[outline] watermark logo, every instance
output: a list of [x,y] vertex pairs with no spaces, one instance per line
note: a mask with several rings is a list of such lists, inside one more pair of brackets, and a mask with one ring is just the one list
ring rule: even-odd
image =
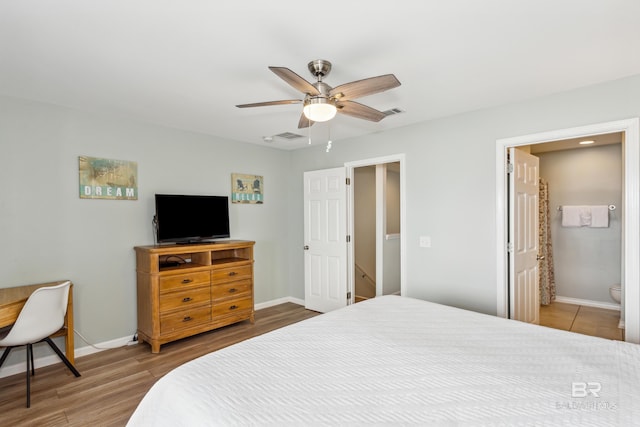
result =
[[599,398],[601,396],[599,394],[603,386],[598,382],[572,382],[571,393],[572,398],[584,398],[590,396],[595,398]]
[[584,411],[603,410],[617,410],[617,403],[613,402],[598,400],[601,398],[602,384],[599,382],[592,381],[588,382],[571,382],[571,397],[579,399],[565,402],[556,402],[556,408],[559,409],[580,410]]

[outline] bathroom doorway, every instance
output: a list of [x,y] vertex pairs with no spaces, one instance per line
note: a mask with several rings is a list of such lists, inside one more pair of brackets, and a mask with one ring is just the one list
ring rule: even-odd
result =
[[[622,164],[622,132],[607,134],[517,147],[537,159],[539,180],[536,193],[538,206],[538,226],[535,231],[538,240],[535,289],[539,291],[540,302],[536,309],[536,324],[611,339],[621,340],[623,336],[620,300],[614,301],[610,294],[610,287],[621,284],[623,271],[622,258],[622,223],[623,211]],[[600,222],[585,224],[571,224],[569,220],[575,218],[568,213],[572,210],[576,210],[579,205],[587,211],[592,207],[604,212]]]
[[[620,310],[620,306],[610,296],[609,287],[622,282],[622,220],[624,216],[623,193],[623,172],[622,132],[613,133],[539,144],[528,146],[531,154],[539,158],[540,176],[548,186],[548,223],[554,264],[553,273],[557,287],[556,301],[574,304]],[[590,226],[573,226],[567,223],[567,212],[563,212],[563,206],[601,206],[607,210],[603,223]]]
[[506,168],[506,152],[508,147],[520,147],[536,145],[553,141],[562,141],[594,135],[601,135],[621,132],[622,136],[622,177],[623,194],[618,212],[622,230],[622,266],[621,281],[624,287],[622,310],[625,323],[625,340],[636,343],[640,342],[640,289],[637,259],[639,255],[640,238],[638,234],[640,215],[638,196],[640,189],[640,143],[639,138],[640,130],[638,118],[548,132],[498,140],[496,146],[496,190],[497,240],[497,283],[497,311],[499,316],[510,317],[509,292],[508,231],[509,225]]

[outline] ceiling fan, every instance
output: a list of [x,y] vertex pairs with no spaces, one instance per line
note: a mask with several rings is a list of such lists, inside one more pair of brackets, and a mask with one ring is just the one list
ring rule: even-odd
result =
[[343,84],[333,88],[322,81],[331,72],[332,64],[325,60],[315,60],[308,63],[308,69],[317,81],[312,84],[288,68],[270,66],[269,69],[290,85],[304,94],[304,99],[282,100],[236,105],[236,107],[242,108],[303,103],[303,111],[298,124],[298,128],[305,128],[311,126],[316,122],[328,121],[334,117],[337,112],[361,119],[378,122],[387,116],[387,114],[352,100],[381,92],[400,86],[398,79],[392,74],[388,74],[355,81]]

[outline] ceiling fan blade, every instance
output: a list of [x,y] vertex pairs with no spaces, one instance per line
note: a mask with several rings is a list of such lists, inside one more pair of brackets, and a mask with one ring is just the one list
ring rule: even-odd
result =
[[381,92],[397,87],[401,84],[393,74],[388,74],[365,79],[343,84],[334,88],[330,92],[330,97],[336,97],[339,101],[344,101],[354,99]]
[[358,118],[367,120],[375,122],[378,122],[387,116],[386,114],[373,108],[367,106],[353,101],[345,101],[343,102],[337,102],[337,108],[338,106],[337,112],[343,114]]
[[302,114],[299,120],[298,127],[299,129],[306,128],[307,128],[313,125],[315,122],[309,119],[302,113]]
[[283,67],[276,67],[270,66],[269,69],[290,85],[299,91],[303,93],[314,95],[319,95],[320,93],[317,88],[310,83],[306,80],[294,72],[287,68]]
[[278,101],[272,101],[255,103],[245,104],[236,105],[236,107],[241,108],[256,107],[267,106],[278,105],[295,104],[299,104],[303,102],[302,100],[282,100]]

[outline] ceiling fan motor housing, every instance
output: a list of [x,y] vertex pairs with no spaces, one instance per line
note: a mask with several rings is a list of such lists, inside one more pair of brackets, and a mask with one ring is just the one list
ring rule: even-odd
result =
[[308,68],[312,75],[316,77],[320,81],[330,73],[332,65],[329,61],[318,59],[312,61],[308,63]]

